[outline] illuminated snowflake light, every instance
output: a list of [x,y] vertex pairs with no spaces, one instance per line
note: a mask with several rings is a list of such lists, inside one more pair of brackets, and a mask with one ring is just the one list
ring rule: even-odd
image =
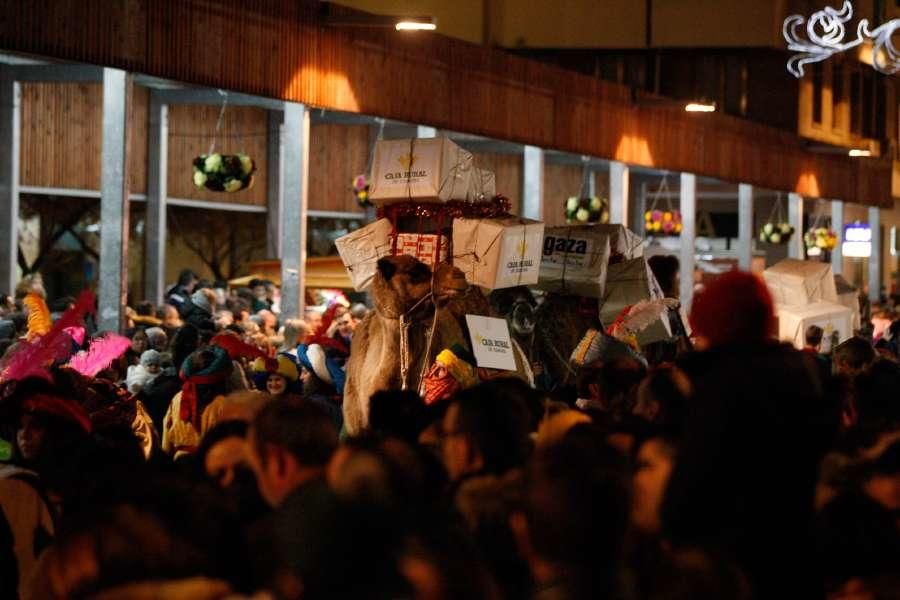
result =
[[[855,39],[844,40],[847,32],[845,25],[853,18],[853,8],[850,0],[845,0],[840,10],[829,7],[812,14],[808,20],[800,15],[793,15],[784,20],[783,35],[788,44],[788,49],[797,53],[787,61],[787,70],[798,79],[805,74],[804,69],[805,65],[823,61],[834,55],[857,47],[869,40],[872,44],[872,64],[875,69],[885,74],[894,74],[900,71],[900,56],[891,39],[894,32],[900,28],[900,19],[894,19],[872,30],[867,19],[862,19],[858,24]],[[802,38],[797,29],[806,23],[806,39]]]

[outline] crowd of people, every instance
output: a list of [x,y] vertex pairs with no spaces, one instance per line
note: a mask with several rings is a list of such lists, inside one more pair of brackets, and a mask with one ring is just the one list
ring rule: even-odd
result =
[[[449,398],[427,404],[415,391],[383,390],[371,398],[366,431],[349,438],[342,424],[341,397],[354,328],[367,314],[363,305],[308,312],[301,319],[279,318],[277,288],[262,280],[228,296],[185,272],[160,308],[143,301],[128,312],[129,349],[92,378],[56,362],[44,374],[0,381],[0,598],[46,599],[254,598],[567,599],[608,598],[631,600],[816,598],[888,599],[900,591],[900,321],[887,305],[880,308],[881,327],[849,339],[822,355],[823,330],[811,326],[802,352],[774,340],[775,312],[766,285],[753,275],[734,271],[718,278],[694,299],[689,319],[693,338],[661,363],[634,352],[605,356],[579,366],[573,384],[536,389],[516,378],[496,378],[459,389]],[[29,331],[23,296],[41,292],[39,281],[30,280],[0,307],[0,354],[13,355]],[[72,351],[87,347],[92,334],[88,323],[84,336],[72,335]]]

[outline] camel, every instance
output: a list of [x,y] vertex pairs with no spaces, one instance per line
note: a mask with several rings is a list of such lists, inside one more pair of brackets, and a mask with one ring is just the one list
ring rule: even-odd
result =
[[[466,291],[469,287],[462,272],[451,265],[443,263],[437,266],[433,275],[429,267],[411,256],[394,256],[380,259],[371,290],[375,309],[357,326],[353,336],[343,402],[344,422],[347,433],[354,436],[368,425],[370,395],[378,391],[401,388],[401,319],[409,322],[408,347],[409,366],[405,388],[417,391],[423,370],[428,368],[441,350],[457,342],[467,346],[464,333],[454,315],[443,307],[449,299]],[[429,346],[431,323],[435,324],[434,336]]]

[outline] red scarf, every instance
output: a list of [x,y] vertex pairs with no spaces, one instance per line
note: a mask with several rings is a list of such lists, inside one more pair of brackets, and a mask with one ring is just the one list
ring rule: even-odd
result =
[[200,414],[197,408],[198,401],[197,386],[219,383],[225,380],[229,377],[230,373],[228,370],[208,375],[197,375],[185,377],[183,372],[181,376],[184,381],[182,388],[182,395],[180,405],[179,416],[182,421],[187,421],[191,422],[196,430],[200,432]]

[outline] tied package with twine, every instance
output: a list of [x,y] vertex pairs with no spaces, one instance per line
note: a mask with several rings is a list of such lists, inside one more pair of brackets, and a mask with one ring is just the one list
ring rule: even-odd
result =
[[606,287],[607,273],[611,251],[609,234],[595,226],[566,226],[546,228],[544,234],[541,263],[538,286],[545,291],[563,293],[594,298],[602,298]]
[[452,200],[464,200],[473,201],[494,196],[494,178],[487,172],[482,172],[475,167],[473,155],[446,138],[415,138],[399,140],[380,140],[376,142],[368,198],[378,206],[413,200],[425,202],[444,202]]
[[[600,311],[601,322],[607,325],[612,324],[620,313],[627,307],[645,300],[660,300],[664,298],[662,290],[644,257],[639,257],[609,266],[606,281],[606,288]],[[663,314],[660,318],[644,329],[636,334],[637,342],[642,346],[654,342],[671,339],[672,333],[667,314]]]
[[535,220],[513,217],[491,219],[453,219],[453,264],[463,272],[468,283],[492,290],[532,284],[538,283],[541,264],[541,254],[544,235],[544,224]]
[[335,240],[336,247],[356,291],[363,291],[371,285],[377,270],[377,262],[380,258],[391,255],[392,246],[391,241],[392,225],[388,219],[380,219],[368,225]]

